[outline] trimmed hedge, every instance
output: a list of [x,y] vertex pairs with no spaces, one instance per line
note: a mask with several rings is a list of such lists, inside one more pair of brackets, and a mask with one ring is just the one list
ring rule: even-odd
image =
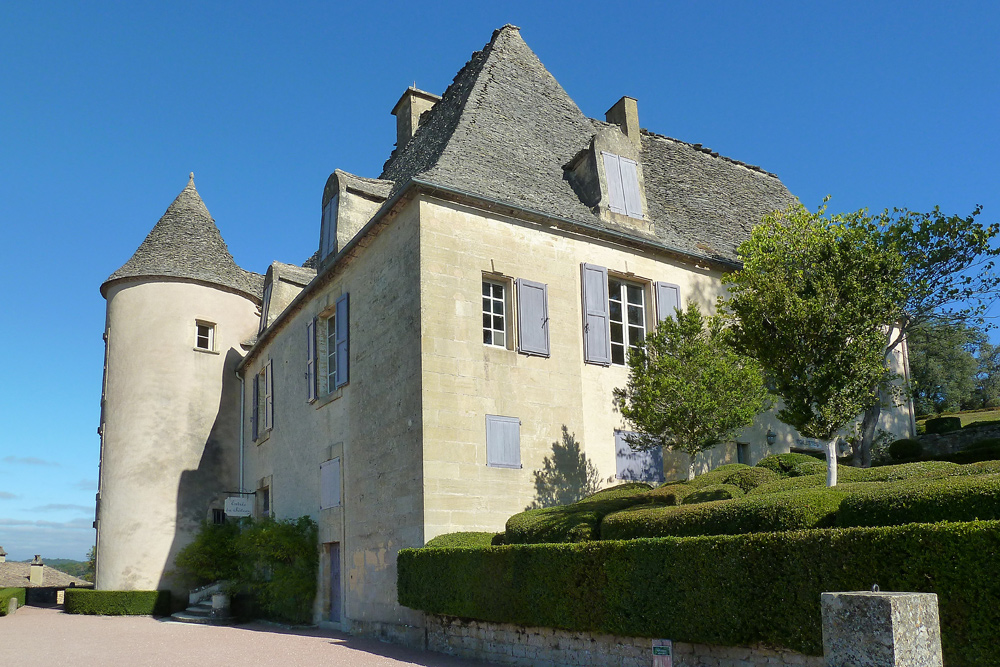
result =
[[762,467],[749,467],[745,469],[738,470],[726,477],[723,481],[724,484],[734,485],[738,487],[745,493],[764,484],[770,483],[780,479],[780,475],[776,472],[770,469]]
[[689,485],[695,488],[700,488],[718,485],[724,483],[726,478],[739,471],[748,469],[751,467],[744,464],[734,463],[732,464],[725,464],[697,476],[692,480],[685,482]]
[[691,504],[699,504],[719,500],[726,500],[740,498],[745,495],[742,489],[737,486],[728,484],[718,484],[700,488],[695,490],[684,498],[682,502],[686,505]]
[[770,455],[758,462],[755,467],[768,469],[782,476],[788,476],[789,472],[797,465],[801,463],[805,463],[818,460],[816,458],[806,454],[796,453],[783,453],[785,454]]
[[483,547],[491,545],[498,534],[491,532],[456,532],[454,533],[443,534],[433,538],[425,544],[425,548],[450,548],[473,547]]
[[26,593],[26,589],[15,587],[13,588],[0,588],[0,616],[5,616],[8,610],[9,600],[15,597],[18,601],[18,607],[21,607],[25,605]]
[[917,459],[923,454],[924,450],[923,446],[919,440],[903,438],[892,442],[888,448],[888,454],[894,460]]
[[942,434],[962,429],[961,417],[947,416],[949,417],[940,417],[927,419],[925,423],[925,432],[928,434]]
[[686,496],[696,491],[696,488],[685,482],[670,482],[664,484],[657,488],[646,493],[643,497],[654,504],[671,505],[671,506],[683,504],[683,501]]
[[836,487],[804,490],[800,492],[747,497],[734,500],[725,500],[678,507],[634,507],[610,514],[601,522],[601,540],[614,540],[670,536],[729,535],[759,532],[785,531],[835,526],[837,509],[848,492]]
[[945,665],[963,667],[1000,664],[1000,642],[996,642],[996,629],[1000,624],[1000,577],[996,576],[997,555],[1000,551],[1000,521],[953,524],[916,524],[893,527],[836,529],[696,538],[670,538],[549,545],[524,545],[478,549],[410,549],[401,551],[398,560],[398,591],[400,604],[431,613],[503,623],[639,637],[670,637],[677,641],[734,646],[764,644],[783,647],[813,655],[822,655],[820,593],[827,591],[869,590],[875,582],[885,591],[933,592],[938,594]]
[[908,480],[892,484],[877,485],[853,490],[841,503],[837,518],[837,526],[882,526],[921,522],[991,520],[1000,518],[1000,474],[976,476],[956,476],[933,480]]
[[576,542],[599,539],[600,523],[606,514],[643,502],[649,502],[642,497],[652,487],[643,483],[627,483],[601,491],[574,504],[526,511],[510,517],[506,523],[504,539],[507,544],[549,543],[556,542]]
[[79,589],[71,589],[65,590],[64,607],[65,613],[96,615],[143,615],[168,616],[171,612],[171,595],[169,591],[122,591]]

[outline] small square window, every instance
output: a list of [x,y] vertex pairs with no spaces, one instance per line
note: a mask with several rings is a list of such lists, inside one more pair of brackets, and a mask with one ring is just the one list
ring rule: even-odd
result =
[[203,350],[214,351],[215,347],[214,335],[215,331],[214,325],[202,322],[196,322],[196,343],[195,348]]
[[225,523],[226,517],[224,509],[212,508],[212,514],[213,524],[217,525],[221,525]]
[[482,303],[483,341],[485,345],[500,347],[508,347],[509,338],[507,308],[507,285],[499,281],[483,280],[482,285]]

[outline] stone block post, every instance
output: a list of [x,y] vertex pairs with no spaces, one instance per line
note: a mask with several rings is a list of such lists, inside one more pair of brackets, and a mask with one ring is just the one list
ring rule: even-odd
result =
[[823,593],[821,597],[824,656],[827,667],[943,667],[937,595],[930,593],[876,592],[853,592]]

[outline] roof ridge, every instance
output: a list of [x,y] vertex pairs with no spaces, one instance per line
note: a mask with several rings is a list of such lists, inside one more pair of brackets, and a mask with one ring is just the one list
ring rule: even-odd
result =
[[641,134],[652,138],[668,140],[683,145],[690,147],[697,151],[723,160],[776,179],[779,177],[776,174],[768,171],[759,166],[750,164],[721,154],[699,143],[694,143],[688,142],[651,131],[646,128],[641,128]]

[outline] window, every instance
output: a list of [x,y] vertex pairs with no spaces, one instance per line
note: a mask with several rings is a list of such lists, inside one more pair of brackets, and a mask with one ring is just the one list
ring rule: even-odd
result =
[[310,402],[315,401],[317,397],[317,354],[316,327],[317,321],[314,317],[307,325],[306,336],[307,336],[306,353],[307,357],[306,364],[306,375],[308,396],[307,400]]
[[263,293],[261,311],[261,319],[259,325],[258,333],[262,332],[266,329],[268,322],[269,304],[272,292],[272,287],[273,283],[269,282],[265,286]]
[[273,373],[272,360],[268,361],[254,377],[253,382],[252,429],[252,439],[256,440],[262,435],[273,428]]
[[337,366],[336,343],[336,315],[335,313],[326,320],[326,331],[327,369],[327,383],[328,391],[331,392],[335,390],[337,386]]
[[320,258],[321,260],[336,251],[336,239],[337,207],[338,197],[335,196],[327,202],[323,209],[321,228]]
[[483,344],[498,347],[507,347],[506,284],[495,281],[483,280],[482,286],[483,320]]
[[547,285],[523,279],[517,279],[515,283],[517,291],[518,315],[518,351],[525,354],[548,357],[550,353],[549,346],[549,331],[547,309]]
[[645,287],[640,284],[623,281],[616,278],[609,278],[608,282],[611,355],[611,363],[622,365],[626,363],[628,349],[638,347],[643,342],[646,332],[646,310]]
[[680,287],[675,284],[663,282],[655,282],[655,289],[657,305],[658,321],[662,321],[666,319],[675,317],[675,310],[681,308],[680,293]]
[[665,480],[663,469],[663,459],[662,446],[649,449],[633,449],[627,439],[637,434],[628,431],[614,430],[616,454],[616,475],[619,480],[626,481],[661,482]]
[[327,313],[320,316],[321,325],[318,327],[319,349],[317,356],[325,365],[320,367],[319,371],[325,382],[326,393],[332,393],[349,382],[349,301],[348,294],[343,294],[337,299],[334,307]]
[[211,351],[215,350],[215,325],[207,322],[196,321],[196,349]]
[[271,514],[271,503],[269,487],[263,487],[258,490],[257,495],[259,507],[258,508],[258,514],[260,518],[268,518]]
[[736,447],[737,449],[737,463],[750,465],[750,448],[748,443],[737,443]]
[[643,218],[642,204],[638,180],[638,170],[636,162],[627,158],[610,153],[602,151],[609,197],[608,207],[611,211],[639,219]]
[[321,504],[320,508],[324,509],[341,506],[341,489],[340,458],[338,457],[328,460],[320,465],[321,487]]
[[225,523],[226,516],[224,509],[212,508],[212,523],[215,525],[221,525]]
[[487,465],[491,467],[521,468],[520,447],[520,438],[519,434],[520,422],[519,418],[493,415],[486,415],[486,435]]
[[582,275],[581,279],[583,299],[584,331],[584,354],[586,362],[604,365],[608,365],[611,361],[608,334],[608,279],[607,268],[585,263],[581,265]]

